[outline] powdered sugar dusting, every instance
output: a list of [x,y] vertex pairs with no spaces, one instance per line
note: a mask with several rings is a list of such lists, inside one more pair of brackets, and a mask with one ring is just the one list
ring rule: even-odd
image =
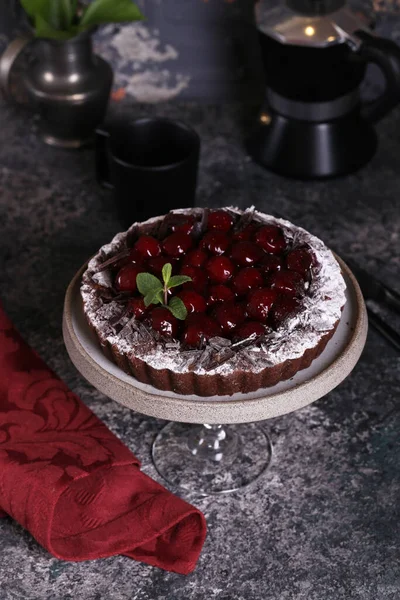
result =
[[[179,342],[167,342],[157,341],[144,325],[128,315],[124,306],[115,301],[104,303],[93,287],[93,276],[98,277],[99,265],[125,247],[127,235],[139,225],[134,223],[128,232],[117,234],[110,244],[105,245],[90,262],[84,275],[81,290],[86,316],[103,340],[111,344],[121,353],[129,356],[132,352],[155,369],[169,369],[177,373],[192,371],[198,374],[215,374],[228,375],[239,368],[248,368],[255,372],[259,372],[267,367],[301,357],[307,349],[315,347],[324,335],[332,329],[341,316],[341,310],[345,303],[345,284],[339,265],[331,252],[320,239],[286,221],[254,210],[254,218],[261,223],[275,224],[281,227],[287,240],[296,245],[309,245],[316,258],[316,266],[312,267],[311,284],[303,301],[304,309],[298,314],[290,318],[275,331],[271,331],[256,342],[234,344],[224,338],[212,338],[204,350],[183,350]],[[140,229],[156,227],[164,217],[155,217],[140,225]],[[201,216],[204,209],[182,209],[173,212],[181,214],[191,213]],[[230,211],[239,216],[244,212],[229,206]]]

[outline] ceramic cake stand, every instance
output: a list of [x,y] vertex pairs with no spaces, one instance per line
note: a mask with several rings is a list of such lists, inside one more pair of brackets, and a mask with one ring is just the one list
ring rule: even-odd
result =
[[[66,293],[63,322],[64,341],[72,362],[84,377],[101,392],[131,409],[150,416],[171,421],[160,432],[154,442],[152,452],[155,467],[163,478],[171,485],[204,494],[231,492],[247,485],[265,472],[271,460],[272,450],[269,438],[262,424],[256,423],[302,408],[330,392],[348,376],[356,364],[365,344],[368,326],[367,315],[362,295],[356,280],[347,266],[339,259],[347,285],[347,300],[338,328],[321,355],[306,369],[299,372],[291,379],[270,388],[262,389],[252,393],[210,397],[186,396],[160,390],[141,383],[123,371],[103,355],[97,340],[85,320],[79,290],[83,267],[73,279]],[[234,424],[225,428],[222,424]]]

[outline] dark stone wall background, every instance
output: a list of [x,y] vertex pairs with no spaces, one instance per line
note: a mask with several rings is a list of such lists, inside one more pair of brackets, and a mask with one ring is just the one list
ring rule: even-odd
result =
[[[203,101],[253,101],[262,97],[263,79],[254,24],[254,0],[137,0],[146,17],[146,22],[120,26],[109,25],[96,34],[96,50],[112,63],[116,73],[115,84],[116,98],[121,99],[127,95],[140,102],[159,102],[177,99],[191,99]],[[376,23],[376,32],[400,42],[400,13],[395,1],[379,0],[373,6],[371,0],[352,0],[352,6],[357,10],[364,10]],[[15,36],[20,28],[22,11],[18,0],[2,0],[0,4],[0,51],[5,48],[8,40]],[[371,94],[378,93],[382,86],[382,79],[377,69],[371,69],[368,74],[367,88]],[[266,0],[272,6],[277,3],[272,0]]]

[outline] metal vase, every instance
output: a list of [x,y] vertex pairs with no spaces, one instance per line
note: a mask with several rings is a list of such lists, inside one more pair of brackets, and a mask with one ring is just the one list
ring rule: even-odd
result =
[[40,115],[40,133],[45,142],[51,145],[67,148],[76,148],[91,142],[95,128],[103,119],[106,112],[113,79],[112,69],[106,61],[93,53],[91,35],[86,33],[66,41],[40,39],[35,42],[34,49],[36,56],[33,66],[25,75],[25,83],[29,96],[33,103],[35,111]]

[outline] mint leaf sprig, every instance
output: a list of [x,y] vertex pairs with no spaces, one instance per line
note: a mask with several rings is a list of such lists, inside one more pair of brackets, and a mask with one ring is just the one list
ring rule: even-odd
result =
[[182,300],[176,296],[171,298],[168,303],[168,291],[173,288],[193,280],[188,276],[182,275],[172,276],[172,267],[171,263],[166,263],[162,269],[163,282],[155,276],[146,272],[138,274],[136,280],[138,290],[144,297],[144,303],[146,307],[152,304],[160,304],[171,312],[173,316],[180,320],[185,320],[187,316],[187,310]]

